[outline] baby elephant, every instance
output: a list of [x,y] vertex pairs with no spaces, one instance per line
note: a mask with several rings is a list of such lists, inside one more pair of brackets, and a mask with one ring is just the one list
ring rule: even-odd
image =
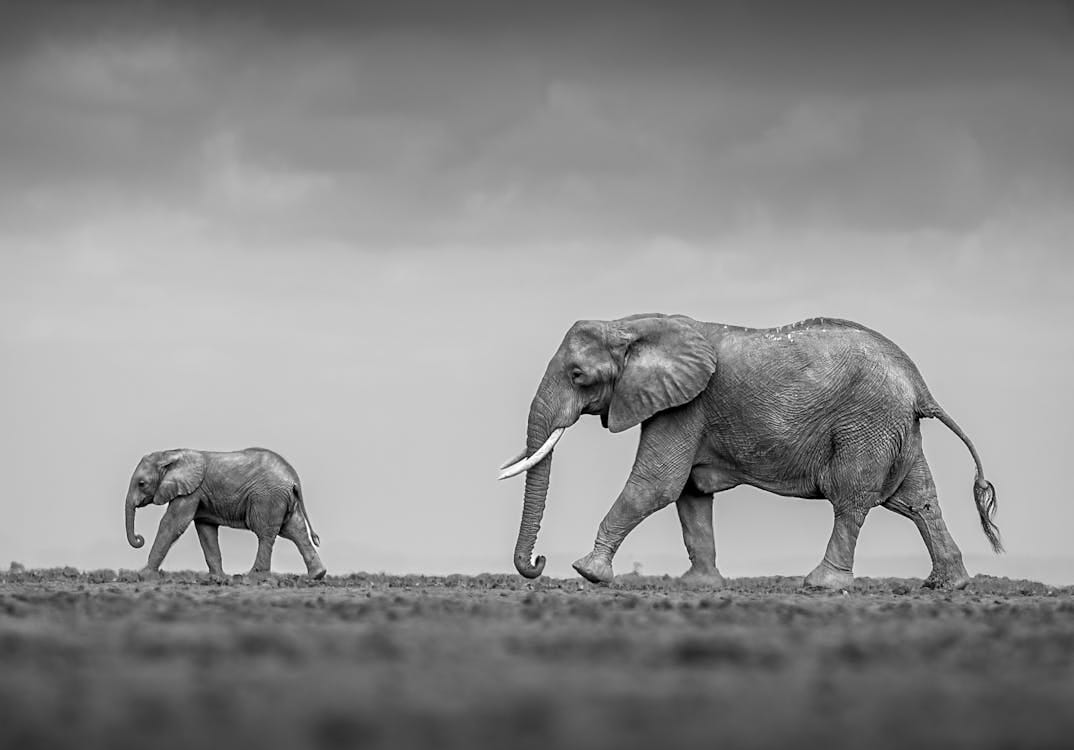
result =
[[269,573],[275,537],[279,534],[295,543],[312,579],[321,579],[327,572],[313,545],[319,545],[319,538],[312,528],[304,505],[299,477],[287,461],[272,451],[259,447],[233,452],[211,452],[182,449],[151,453],[141,459],[130,481],[125,507],[126,534],[131,547],[142,548],[145,539],[134,530],[135,510],[151,503],[169,506],[161,520],[144,572],[156,572],[173,543],[193,520],[210,572],[223,577],[218,535],[219,525],[252,530],[258,537],[258,549],[251,573],[256,575]]

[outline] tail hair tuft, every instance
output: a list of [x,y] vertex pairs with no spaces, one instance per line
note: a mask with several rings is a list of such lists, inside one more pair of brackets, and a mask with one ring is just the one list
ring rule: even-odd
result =
[[974,486],[974,497],[983,531],[991,545],[994,552],[998,554],[1004,551],[998,528],[993,520],[997,510],[996,495],[993,485],[982,477],[977,477]]

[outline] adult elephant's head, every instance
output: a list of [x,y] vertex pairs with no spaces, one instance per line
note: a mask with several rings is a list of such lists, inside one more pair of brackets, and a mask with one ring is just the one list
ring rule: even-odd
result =
[[144,538],[134,532],[135,510],[151,503],[163,505],[180,496],[191,494],[200,486],[204,477],[205,458],[198,451],[180,450],[149,453],[141,459],[131,478],[125,502],[125,517],[127,540],[132,547],[139,548],[144,545]]
[[703,390],[716,369],[715,350],[692,319],[682,316],[644,314],[612,321],[579,321],[571,327],[545,371],[529,410],[526,450],[504,467],[500,479],[527,472],[523,513],[514,555],[516,570],[528,579],[540,576],[546,563],[543,555],[530,562],[545,506],[551,466],[551,451],[565,430],[576,422],[582,414],[599,414],[603,425],[613,432],[622,432],[662,411],[689,402]]

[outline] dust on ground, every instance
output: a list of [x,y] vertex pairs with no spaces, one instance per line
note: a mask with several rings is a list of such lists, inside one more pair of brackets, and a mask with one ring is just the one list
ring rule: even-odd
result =
[[913,579],[859,579],[852,593],[803,593],[799,578],[733,579],[722,589],[691,588],[676,579],[624,576],[608,587],[573,579],[528,581],[507,575],[429,577],[357,574],[314,583],[285,574],[256,585],[191,573],[170,573],[147,583],[126,571],[21,570],[0,574],[0,746],[24,748],[395,748],[669,748],[696,747],[996,748],[1068,746],[1074,727],[1074,589],[978,576],[964,592],[932,592]]

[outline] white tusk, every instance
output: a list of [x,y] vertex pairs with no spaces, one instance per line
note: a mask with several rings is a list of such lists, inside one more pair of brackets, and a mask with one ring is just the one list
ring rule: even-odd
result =
[[525,448],[519,454],[503,463],[498,468],[502,470],[520,461],[525,458],[527,455]]
[[556,428],[549,436],[543,445],[534,453],[529,457],[521,460],[503,469],[497,478],[501,480],[512,477],[528,470],[541,461],[547,454],[551,452],[555,445],[562,436],[566,428]]

